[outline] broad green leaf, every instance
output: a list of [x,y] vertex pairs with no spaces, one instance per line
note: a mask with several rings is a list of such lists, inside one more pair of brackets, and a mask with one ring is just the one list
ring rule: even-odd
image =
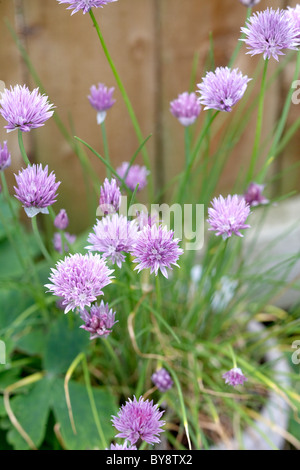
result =
[[40,327],[33,327],[28,333],[18,338],[16,345],[19,350],[29,355],[42,355],[45,347],[45,329]]
[[[42,443],[45,433],[52,396],[53,379],[45,378],[38,382],[31,388],[30,388],[28,393],[11,398],[10,403],[12,410],[21,426],[29,436],[37,448]],[[24,450],[29,448],[28,444],[13,426],[7,434],[7,441],[17,450]]]
[[46,371],[55,374],[65,373],[75,358],[80,352],[84,352],[87,348],[90,342],[88,333],[79,327],[83,323],[71,312],[66,315],[62,312],[60,317],[52,324],[49,332],[46,338],[46,342],[44,360],[44,367]]
[[[60,428],[64,443],[69,450],[82,450],[101,449],[101,442],[93,416],[87,391],[85,385],[72,381],[69,382],[69,389],[71,405],[76,429],[76,434],[74,434],[71,425],[67,407],[63,380],[57,379],[52,391],[53,402],[53,408],[56,420],[62,426]],[[104,387],[98,388],[92,388],[100,422],[108,445],[113,438],[116,432],[111,423],[111,415],[116,414],[117,410],[115,401],[112,395]]]

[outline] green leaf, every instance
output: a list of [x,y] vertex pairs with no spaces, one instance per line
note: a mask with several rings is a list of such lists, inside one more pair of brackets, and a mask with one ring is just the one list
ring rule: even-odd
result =
[[63,314],[58,320],[53,323],[46,339],[46,343],[44,361],[44,367],[46,371],[56,374],[65,373],[74,359],[80,352],[84,352],[90,344],[89,335],[83,330],[79,328],[82,323],[71,311],[68,315]]
[[[37,448],[42,443],[45,433],[48,415],[52,397],[52,393],[53,379],[45,378],[38,382],[31,388],[30,388],[28,393],[17,396],[11,399],[10,403],[12,410],[21,426],[29,436]],[[28,443],[23,438],[17,430],[13,426],[7,434],[7,441],[17,450],[25,450],[29,448]]]
[[[53,404],[53,408],[56,420],[61,426],[60,430],[64,442],[68,450],[88,450],[101,448],[101,441],[94,420],[87,391],[85,385],[72,381],[69,382],[69,389],[71,405],[76,429],[76,434],[74,434],[71,425],[67,407],[63,380],[57,379],[52,390]],[[97,388],[92,388],[99,419],[108,445],[116,433],[111,423],[111,415],[116,414],[117,410],[115,401],[111,393],[103,387]]]
[[36,328],[30,330],[27,334],[25,334],[18,339],[16,345],[17,349],[22,351],[29,355],[42,355],[45,347],[45,332],[44,328],[38,327],[34,327]]

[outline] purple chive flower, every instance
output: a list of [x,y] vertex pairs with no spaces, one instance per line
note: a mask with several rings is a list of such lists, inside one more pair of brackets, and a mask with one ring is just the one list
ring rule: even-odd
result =
[[138,224],[139,229],[140,231],[144,229],[144,227],[148,226],[152,227],[154,225],[159,223],[159,221],[158,214],[154,213],[155,214],[148,214],[148,212],[141,211],[137,211],[136,214],[136,221]]
[[251,206],[257,206],[263,204],[267,204],[270,202],[269,201],[262,193],[265,187],[265,185],[258,184],[253,182],[251,182],[248,187],[246,192],[243,196],[247,204]]
[[123,445],[115,444],[111,444],[110,449],[105,448],[107,449],[104,450],[137,450],[136,446],[128,446],[126,439]]
[[56,192],[60,182],[56,182],[55,175],[52,171],[48,176],[48,165],[43,169],[41,164],[37,165],[33,165],[21,170],[15,177],[17,183],[17,187],[14,187],[15,191],[15,197],[21,201],[27,216],[32,218],[39,213],[48,214],[49,212],[48,207],[55,203],[57,195]]
[[245,26],[240,29],[246,36],[243,40],[249,50],[247,53],[252,55],[262,54],[265,60],[274,57],[274,59],[278,61],[278,56],[285,54],[281,51],[284,49],[289,49],[296,50],[299,45],[299,40],[297,37],[299,33],[299,29],[289,16],[285,10],[267,8],[266,10],[254,13],[249,19]]
[[66,9],[73,9],[72,13],[70,14],[72,15],[76,13],[81,10],[82,10],[84,14],[88,13],[91,9],[92,8],[97,8],[105,6],[105,5],[116,1],[118,0],[59,0],[57,1],[61,4],[69,4],[69,7]]
[[125,255],[123,253],[129,253],[132,249],[133,245],[136,240],[138,229],[137,225],[135,221],[128,221],[124,215],[114,214],[111,216],[107,216],[98,221],[96,225],[93,227],[94,233],[90,233],[87,241],[91,244],[85,248],[91,251],[97,251],[102,253],[103,258],[108,258],[120,268],[125,259]]
[[259,3],[262,0],[240,0],[240,2],[244,5],[249,8],[249,7],[251,8]]
[[183,126],[190,126],[195,122],[199,115],[201,111],[201,106],[198,99],[196,94],[193,92],[191,93],[185,92],[178,95],[178,98],[174,100],[170,103],[170,110],[172,114],[176,117]]
[[294,23],[298,32],[297,37],[300,38],[300,4],[297,4],[294,8],[290,7],[287,7],[287,15]]
[[[54,250],[62,254],[63,253],[62,246],[62,237],[61,233],[57,232],[54,234],[53,241]],[[67,232],[65,232],[64,235],[66,240],[64,246],[64,252],[69,252],[69,245],[72,245],[76,240],[76,235],[72,235]]]
[[141,396],[137,402],[135,395],[133,401],[130,398],[121,408],[117,417],[113,416],[112,419],[113,426],[120,432],[115,436],[121,438],[128,439],[133,446],[140,438],[150,444],[160,443],[159,434],[164,431],[160,428],[166,423],[160,419],[165,411],[159,411],[158,405],[153,405],[153,401],[145,400]]
[[69,225],[69,221],[66,210],[65,209],[61,209],[54,221],[54,225],[57,229],[61,230],[65,230],[68,226]]
[[214,198],[212,204],[213,207],[208,209],[209,216],[208,221],[211,227],[209,230],[215,231],[217,236],[221,234],[224,240],[234,234],[238,236],[243,237],[239,230],[249,228],[251,227],[245,224],[245,222],[250,213],[250,206],[246,203],[245,199],[235,195],[234,196],[228,195],[225,199],[221,196],[218,198]]
[[106,338],[111,332],[112,328],[117,321],[115,321],[115,312],[109,308],[108,304],[104,304],[103,299],[100,304],[101,305],[96,304],[91,307],[89,313],[86,309],[80,310],[80,315],[85,324],[80,327],[89,332],[90,332],[90,340],[100,337]]
[[[139,183],[138,191],[144,188],[147,184],[147,177],[149,172],[145,166],[136,165],[132,165],[128,171],[129,162],[123,162],[121,166],[116,169],[117,174],[123,179],[125,178],[125,182],[128,187],[133,191],[134,191],[137,185]],[[125,176],[127,172],[126,179]]]
[[121,193],[117,182],[113,177],[110,181],[106,178],[103,184],[100,189],[100,196],[99,207],[103,215],[106,215],[116,213],[119,209],[121,202]]
[[98,254],[94,255],[91,253],[84,255],[77,253],[67,257],[56,264],[56,268],[51,269],[51,274],[49,280],[53,283],[44,285],[55,295],[62,298],[62,303],[65,307],[65,314],[77,308],[84,309],[85,306],[90,306],[92,302],[96,300],[98,296],[103,295],[102,289],[111,282],[113,270],[108,269],[104,260]]
[[234,367],[229,371],[223,374],[222,378],[226,379],[225,380],[225,383],[234,386],[232,387],[236,387],[238,385],[243,385],[244,382],[248,380],[243,374],[240,368]]
[[37,88],[30,92],[28,88],[29,87],[17,85],[13,88],[5,89],[3,93],[0,93],[0,112],[3,117],[9,124],[5,127],[9,133],[17,128],[24,132],[28,132],[32,129],[40,127],[44,125],[45,121],[49,119],[53,114],[53,105],[48,102],[48,97],[39,93],[39,89]]
[[116,101],[111,97],[114,91],[114,87],[108,89],[103,83],[99,83],[97,88],[94,84],[90,89],[90,94],[88,98],[92,107],[97,110],[97,123],[100,125],[105,119],[107,110],[111,108]]
[[164,277],[168,278],[168,274],[166,268],[172,269],[171,264],[178,266],[176,262],[183,251],[178,245],[180,239],[174,239],[174,233],[172,230],[168,230],[166,226],[158,225],[160,226],[153,225],[152,227],[148,225],[143,230],[139,232],[134,246],[131,253],[137,258],[133,261],[138,264],[135,268],[139,272],[144,269],[150,268],[150,273],[154,272],[157,276],[159,268]]
[[246,91],[247,85],[250,80],[245,74],[245,76],[237,69],[232,70],[227,67],[219,67],[213,72],[207,72],[206,76],[203,78],[201,83],[196,86],[200,89],[196,92],[200,94],[199,102],[206,106],[203,110],[212,109],[217,109],[215,110],[230,112],[232,108],[242,97]]
[[11,165],[11,155],[7,147],[7,141],[4,141],[3,145],[2,147],[0,143],[0,171],[2,171],[7,168]]
[[163,393],[170,389],[173,385],[173,381],[170,375],[166,369],[162,368],[153,373],[151,379],[155,386],[157,387],[159,391]]

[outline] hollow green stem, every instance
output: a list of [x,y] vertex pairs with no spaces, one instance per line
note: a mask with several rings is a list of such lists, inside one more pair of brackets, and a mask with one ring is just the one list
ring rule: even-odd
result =
[[247,182],[249,183],[253,178],[257,161],[259,154],[259,148],[262,128],[263,116],[264,104],[264,100],[266,89],[266,82],[268,63],[269,59],[266,59],[264,65],[260,93],[259,97],[258,110],[256,130],[253,149],[251,159],[247,176]]
[[30,165],[30,162],[27,156],[23,141],[23,135],[21,130],[19,128],[18,131],[18,140],[19,146],[21,153],[23,159],[26,165]]
[[[130,100],[123,84],[112,59],[110,55],[102,34],[98,23],[91,8],[89,13],[95,28],[103,50],[109,65],[115,78],[116,82],[121,93],[126,106],[134,128],[136,134],[140,143],[142,143],[144,139],[137,119]],[[142,153],[145,165],[149,171],[150,168],[150,162],[148,154],[146,148],[142,148]],[[153,183],[150,177],[149,185],[152,196],[153,194]]]
[[190,131],[189,126],[186,126],[184,129],[185,148],[185,162],[186,168],[188,167],[190,158],[190,143],[191,145],[190,138]]
[[32,223],[32,226],[33,232],[36,238],[38,244],[40,248],[42,253],[47,261],[51,264],[53,264],[53,261],[48,251],[45,246],[40,234],[37,224],[36,216],[31,219]]
[[[104,151],[104,156],[108,164],[111,166],[110,158],[109,154],[109,150],[107,137],[106,130],[105,122],[103,121],[101,124],[101,129],[103,141]],[[106,166],[106,170],[107,178],[110,179],[111,177],[111,172],[108,166]]]

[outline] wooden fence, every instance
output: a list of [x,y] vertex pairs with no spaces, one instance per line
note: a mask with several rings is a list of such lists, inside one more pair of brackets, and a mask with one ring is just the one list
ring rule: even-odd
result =
[[[237,0],[120,0],[95,11],[108,47],[131,100],[145,137],[152,133],[152,138],[147,144],[158,187],[178,172],[183,166],[183,129],[169,111],[169,102],[189,87],[194,54],[199,53],[199,62],[196,79],[200,83],[209,48],[209,32],[213,35],[216,65],[226,65],[240,35],[240,27],[245,20],[246,8]],[[63,121],[68,127],[71,115],[76,134],[89,143],[101,153],[103,146],[100,129],[96,124],[95,113],[87,99],[91,85],[100,82],[116,87],[115,96],[117,103],[110,111],[106,122],[111,158],[114,166],[129,159],[138,147],[138,142],[125,106],[99,43],[89,15],[84,15],[80,12],[72,16],[66,8],[55,0],[0,0],[1,35],[0,58],[1,70],[0,79],[7,86],[26,83],[31,88],[36,86],[25,64],[7,27],[8,21],[16,31],[25,47],[50,99],[54,103]],[[84,186],[80,164],[70,145],[63,138],[52,118],[44,127],[24,136],[26,147],[33,160],[47,164],[62,182],[58,207],[64,207],[73,215],[71,229],[77,232],[86,226],[87,216]],[[219,191],[229,191],[241,166],[247,163],[254,133],[254,120],[245,135],[233,151],[220,183]],[[265,110],[264,134],[268,135],[277,119],[294,70],[291,63],[269,94]],[[7,140],[13,155],[13,170],[17,171],[22,164],[18,148],[16,133],[7,135],[2,126],[1,118],[0,141]],[[298,161],[298,133],[276,164],[283,168]],[[259,59],[246,55],[244,46],[235,64],[251,77]],[[262,0],[258,8],[295,6],[297,1]],[[284,178],[284,190],[299,188],[299,172],[295,171]],[[102,178],[105,174],[104,166],[89,154],[95,170]],[[299,115],[299,106],[292,106],[290,121]],[[10,184],[15,180],[11,173]]]

